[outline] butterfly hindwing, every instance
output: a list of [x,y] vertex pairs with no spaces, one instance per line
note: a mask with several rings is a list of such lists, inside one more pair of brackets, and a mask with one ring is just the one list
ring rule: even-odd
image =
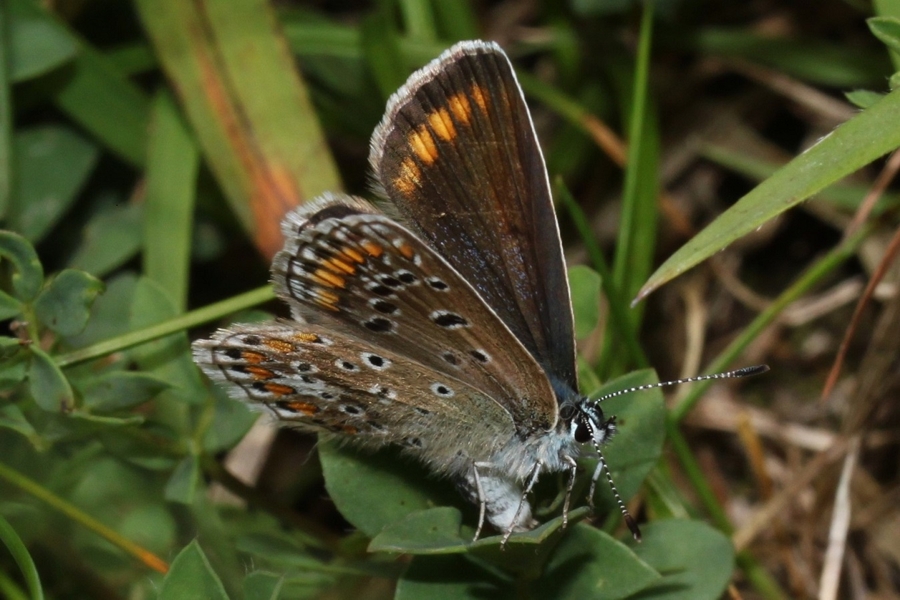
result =
[[381,347],[375,347],[346,332],[310,324],[282,322],[248,324],[217,332],[212,339],[197,341],[194,346],[195,360],[213,380],[224,382],[233,395],[271,413],[277,420],[308,430],[336,434],[360,445],[376,448],[394,443],[419,456],[445,474],[458,474],[467,471],[473,461],[484,460],[516,434],[511,417],[503,408],[467,384]]
[[335,196],[297,211],[286,220],[289,239],[284,250],[276,257],[272,275],[278,294],[290,302],[295,318],[326,327],[333,327],[352,334],[370,344],[414,360],[423,367],[462,380],[481,392],[488,402],[495,402],[508,411],[521,431],[548,430],[556,423],[557,408],[552,389],[542,369],[469,284],[444,260],[414,234],[360,200]]

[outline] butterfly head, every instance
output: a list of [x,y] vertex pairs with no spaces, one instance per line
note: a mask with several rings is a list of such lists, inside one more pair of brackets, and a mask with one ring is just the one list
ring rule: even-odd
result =
[[611,438],[616,431],[616,418],[612,416],[607,418],[596,399],[589,398],[582,396],[562,383],[551,379],[559,404],[559,414],[558,431],[578,444],[590,443],[597,449]]
[[594,447],[598,447],[608,441],[616,431],[616,420],[615,415],[607,418],[597,402],[588,398],[579,398],[575,401],[562,403],[560,407],[560,415],[561,425],[567,433],[570,438],[579,444],[591,443]]

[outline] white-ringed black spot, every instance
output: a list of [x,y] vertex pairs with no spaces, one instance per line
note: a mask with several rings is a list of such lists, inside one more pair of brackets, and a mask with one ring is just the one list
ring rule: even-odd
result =
[[419,413],[421,415],[426,416],[431,414],[431,411],[428,410],[420,407],[414,407],[415,412]]
[[374,317],[362,323],[366,328],[377,333],[384,333],[392,331],[394,328],[394,323],[386,318],[378,317]]
[[261,344],[261,340],[258,336],[252,335],[248,335],[243,338],[242,342],[247,345],[256,346]]
[[378,283],[368,284],[367,289],[373,293],[380,296],[390,296],[394,295],[394,291],[390,288],[385,285]]
[[470,324],[463,316],[445,310],[431,312],[430,317],[434,323],[443,328],[452,329],[466,327]]
[[323,391],[319,393],[319,397],[324,400],[331,400],[335,398],[335,396],[332,392]]
[[444,384],[440,383],[433,383],[430,387],[431,391],[436,395],[445,398],[453,397],[455,393],[451,388]]
[[420,449],[424,447],[424,445],[421,439],[416,437],[405,438],[404,443],[408,446],[414,448]]
[[335,365],[342,370],[349,372],[354,372],[359,371],[359,367],[355,364],[346,360],[340,358],[335,360]]
[[402,288],[403,284],[400,280],[390,275],[379,275],[378,280],[383,284],[391,288]]
[[314,378],[307,375],[301,375],[300,379],[305,383],[308,385],[313,385],[319,382],[319,380]]
[[233,359],[237,359],[241,358],[242,352],[239,348],[228,348],[223,352],[227,357]]
[[362,353],[361,356],[365,364],[376,370],[384,370],[391,366],[391,360],[372,353]]
[[399,271],[395,272],[395,276],[403,283],[409,285],[414,284],[418,282],[418,277],[410,271],[404,270]]
[[442,280],[436,277],[430,277],[426,279],[426,280],[430,287],[438,291],[446,291],[450,288],[448,284]]
[[469,352],[471,357],[482,364],[486,364],[490,362],[490,357],[487,353],[482,350],[473,350]]
[[455,366],[459,366],[459,360],[456,354],[452,352],[448,351],[442,354],[442,359],[449,364]]
[[294,366],[295,370],[300,373],[304,373],[315,372],[315,367],[309,363],[304,362],[300,362]]
[[357,405],[353,404],[343,404],[338,408],[343,412],[348,415],[357,416],[365,413],[363,408]]
[[385,300],[379,299],[374,299],[369,301],[369,303],[375,310],[384,314],[394,314],[398,312],[399,308],[394,304]]

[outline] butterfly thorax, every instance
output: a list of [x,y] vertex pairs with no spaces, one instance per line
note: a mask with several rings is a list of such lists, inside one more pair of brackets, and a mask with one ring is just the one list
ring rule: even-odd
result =
[[594,456],[596,448],[608,441],[616,431],[615,417],[606,418],[600,406],[593,400],[577,393],[569,386],[551,375],[550,379],[559,404],[559,415],[554,428],[550,431],[536,431],[519,435],[497,451],[489,461],[499,470],[520,481],[525,479],[538,463],[542,464],[541,472],[559,472],[569,468],[570,460],[583,456]]

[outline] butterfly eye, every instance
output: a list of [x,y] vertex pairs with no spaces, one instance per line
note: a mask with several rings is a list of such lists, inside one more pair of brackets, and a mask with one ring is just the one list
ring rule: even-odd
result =
[[577,443],[585,443],[591,441],[592,437],[591,433],[591,429],[588,425],[586,418],[582,416],[577,421],[576,428],[574,432],[574,438]]

